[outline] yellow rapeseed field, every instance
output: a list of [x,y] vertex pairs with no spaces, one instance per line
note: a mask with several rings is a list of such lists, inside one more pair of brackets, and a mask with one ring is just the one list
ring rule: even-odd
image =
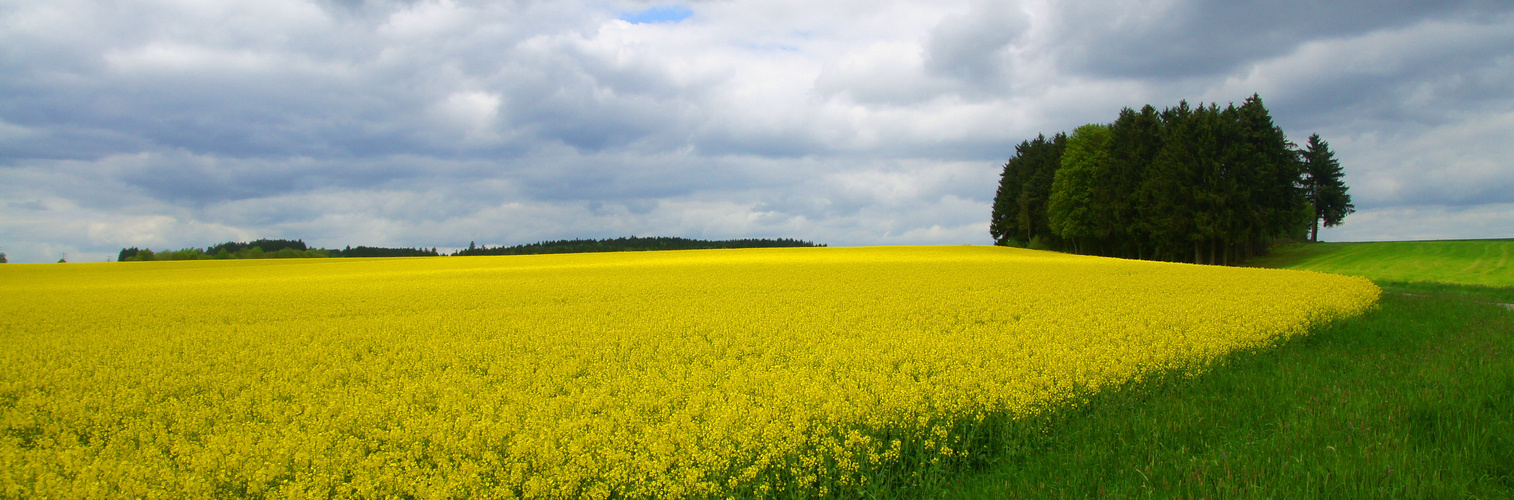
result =
[[1000,422],[1034,410],[1075,405],[1080,396],[1160,368],[1190,369],[1237,348],[1261,347],[1304,332],[1313,324],[1364,311],[1381,291],[1365,279],[1306,272],[1139,262],[990,247],[766,249],[491,257],[148,262],[0,266],[0,497],[102,497],[606,497],[850,496],[903,482],[974,452]]

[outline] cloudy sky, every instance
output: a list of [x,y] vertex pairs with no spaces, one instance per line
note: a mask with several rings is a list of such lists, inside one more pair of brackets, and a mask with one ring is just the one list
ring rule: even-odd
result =
[[1319,132],[1338,153],[1359,212],[1321,238],[1338,241],[1514,236],[1514,2],[1488,1],[1036,1],[725,0],[684,2],[400,0],[0,0],[0,248],[13,262],[104,261],[122,247],[179,248],[258,238],[298,238],[318,247],[510,245],[547,239],[661,235],[698,238],[791,237],[838,245],[991,243],[986,222],[1001,165],[1021,140],[1113,119],[1120,107],[1239,101],[1258,92],[1293,141]]

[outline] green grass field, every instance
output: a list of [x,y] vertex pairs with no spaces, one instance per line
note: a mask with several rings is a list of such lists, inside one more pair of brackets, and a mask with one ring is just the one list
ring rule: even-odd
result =
[[1281,249],[1252,264],[1257,266],[1317,271],[1366,277],[1375,281],[1414,282],[1438,282],[1514,288],[1514,239],[1460,240],[1409,242],[1330,243],[1300,244]]
[[1386,291],[1379,305],[1365,315],[1340,322],[1273,350],[1237,353],[1200,377],[1164,376],[1121,390],[1101,393],[1076,411],[1049,414],[1017,424],[1013,444],[969,473],[945,480],[924,495],[944,498],[1233,497],[1298,498],[1514,498],[1514,312],[1495,302],[1514,302],[1514,284],[1507,261],[1514,240],[1469,242],[1324,244],[1295,247],[1272,257],[1270,266],[1346,272],[1374,278]]

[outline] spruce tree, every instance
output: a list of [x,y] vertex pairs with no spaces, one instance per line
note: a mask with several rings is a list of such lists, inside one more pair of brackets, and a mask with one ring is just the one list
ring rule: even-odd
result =
[[993,214],[990,224],[990,232],[998,244],[1028,244],[1037,239],[1056,239],[1047,222],[1046,209],[1056,171],[1059,167],[1067,139],[1066,134],[1058,133],[1048,140],[1043,134],[1032,140],[1023,142],[1015,148],[1017,153],[1005,164],[999,189],[995,197]]
[[1153,258],[1161,260],[1197,260],[1198,246],[1195,220],[1196,204],[1195,193],[1200,184],[1192,137],[1196,136],[1194,111],[1186,101],[1181,101],[1177,106],[1164,109],[1161,114],[1162,147],[1153,158],[1147,174],[1136,196],[1138,212],[1154,244]]
[[1283,130],[1275,125],[1260,96],[1253,93],[1238,109],[1244,135],[1251,151],[1249,163],[1256,179],[1253,206],[1257,208],[1258,232],[1254,235],[1262,241],[1256,241],[1264,248],[1272,237],[1295,233],[1305,226],[1297,215],[1306,203],[1306,194],[1300,190],[1302,167],[1294,145],[1288,141]]
[[1318,242],[1318,231],[1322,222],[1325,227],[1333,227],[1342,223],[1345,217],[1355,211],[1347,187],[1343,181],[1343,170],[1326,142],[1317,133],[1310,136],[1305,149],[1300,152],[1304,166],[1304,183],[1308,199],[1314,207],[1314,219],[1311,224],[1310,241]]
[[1029,141],[1024,141],[1016,148],[1017,154],[1004,164],[999,186],[995,194],[990,224],[990,232],[996,245],[1024,244],[1017,239],[1021,232],[1019,226],[1019,197],[1023,184],[1017,164],[1020,160],[1022,151],[1029,147]]
[[1125,107],[1110,128],[1110,176],[1106,180],[1111,187],[1102,194],[1099,203],[1110,215],[1114,227],[1110,230],[1113,246],[1111,255],[1131,258],[1145,259],[1152,251],[1149,224],[1142,218],[1137,200],[1143,182],[1148,177],[1151,164],[1162,147],[1161,117],[1153,106],[1147,105],[1137,112]]

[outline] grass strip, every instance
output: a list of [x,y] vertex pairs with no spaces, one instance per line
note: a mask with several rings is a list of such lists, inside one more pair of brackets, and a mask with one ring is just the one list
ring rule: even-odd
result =
[[1095,395],[1087,405],[1017,422],[1004,449],[977,471],[955,478],[925,494],[948,498],[1222,497],[1318,498],[1398,497],[1514,498],[1514,312],[1488,302],[1514,290],[1459,287],[1445,284],[1404,286],[1381,282],[1386,292],[1379,305],[1364,315],[1335,323],[1270,351],[1237,353],[1197,378],[1166,373],[1125,389]]
[[1306,243],[1277,248],[1270,255],[1253,260],[1249,266],[1295,269],[1359,276],[1375,280],[1403,282],[1440,282],[1497,287],[1514,287],[1514,239],[1491,239],[1487,240],[1461,240],[1378,242]]

